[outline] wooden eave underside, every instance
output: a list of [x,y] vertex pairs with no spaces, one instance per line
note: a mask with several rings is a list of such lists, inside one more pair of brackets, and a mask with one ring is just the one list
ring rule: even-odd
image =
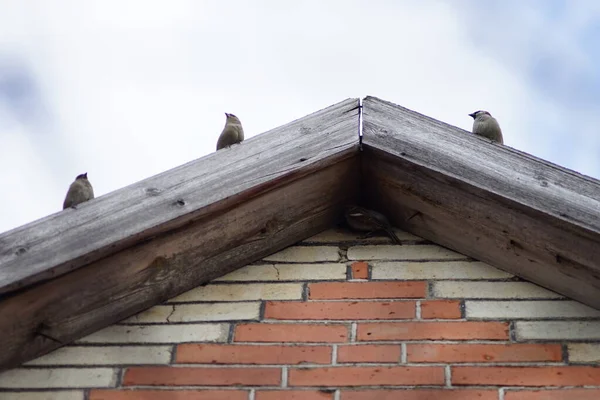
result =
[[387,214],[396,226],[600,309],[600,182],[510,148],[474,136],[462,130],[370,96],[363,101],[362,153],[359,149],[359,101],[352,98],[241,143],[80,205],[79,209],[64,211],[0,235],[0,337],[5,351],[0,353],[0,368],[8,368],[38,356],[295,243],[329,227],[340,220],[342,205],[358,200]]
[[358,131],[359,99],[349,99],[325,109],[235,145],[98,198],[0,235],[0,339],[2,346],[0,368],[8,368],[38,356],[266,256],[328,228],[337,220],[341,204],[354,201],[359,185]]
[[422,237],[487,263],[591,306],[600,309],[600,181],[590,178],[506,146],[469,134],[460,129],[376,98],[367,98],[363,103],[362,193],[367,193],[370,205],[387,213],[395,225]]

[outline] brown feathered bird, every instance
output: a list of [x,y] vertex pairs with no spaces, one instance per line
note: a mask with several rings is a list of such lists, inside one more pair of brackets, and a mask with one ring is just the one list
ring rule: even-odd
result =
[[358,231],[363,231],[371,234],[376,232],[383,231],[387,233],[396,244],[401,244],[400,240],[394,232],[390,223],[386,217],[382,214],[373,210],[366,209],[358,206],[347,206],[344,215],[347,223],[351,229]]
[[480,136],[485,137],[492,140],[503,144],[503,137],[501,129],[496,119],[487,111],[479,110],[468,115],[474,119],[473,128],[473,133]]
[[78,175],[75,180],[70,186],[69,188],[63,204],[63,210],[70,207],[76,208],[77,205],[86,201],[90,200],[94,198],[94,194],[93,189],[91,184],[87,178],[87,171],[86,173]]
[[218,139],[217,146],[217,150],[230,146],[234,144],[242,142],[244,139],[244,133],[241,122],[238,117],[233,114],[225,113],[226,117],[226,122],[223,130]]

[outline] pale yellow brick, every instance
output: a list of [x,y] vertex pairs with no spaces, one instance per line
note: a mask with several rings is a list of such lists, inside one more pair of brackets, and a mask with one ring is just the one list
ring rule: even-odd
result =
[[131,364],[169,364],[171,357],[171,346],[122,346],[96,347],[70,346],[58,349],[46,355],[26,363],[25,365],[114,365],[122,364],[124,365]]
[[[304,243],[336,243],[348,241],[358,241],[372,243],[389,243],[391,239],[387,236],[385,234],[372,236],[367,238],[364,232],[354,232],[346,230],[329,229],[305,240]],[[415,241],[424,240],[419,237],[398,229],[394,229],[394,231],[400,240]]]
[[118,369],[108,368],[49,368],[37,369],[19,368],[0,373],[0,388],[20,388],[24,389],[47,388],[72,388],[95,387],[113,387],[116,383]]
[[568,300],[562,301],[465,301],[466,318],[485,319],[508,319],[512,318],[537,319],[590,317],[600,317],[600,311],[596,310],[577,302]]
[[500,298],[513,299],[538,298],[561,298],[561,295],[528,282],[484,282],[462,281],[440,281],[432,283],[432,292],[435,297],[446,298],[479,298],[483,299],[487,298],[492,299]]
[[250,320],[259,319],[259,314],[260,302],[230,302],[226,303],[198,304],[188,304],[166,305],[156,306],[123,321],[123,323],[164,323],[185,322],[208,321]]
[[229,330],[229,324],[208,324],[153,325],[115,325],[111,326],[78,340],[81,343],[169,343],[192,342],[226,342]]
[[430,262],[379,262],[373,263],[372,274],[373,279],[387,280],[394,279],[432,279],[441,280],[464,279],[479,280],[492,279],[503,279],[512,277],[512,275],[481,262],[459,261]]
[[84,392],[80,390],[74,390],[70,391],[57,391],[35,392],[4,392],[0,393],[0,398],[3,400],[84,400]]
[[245,284],[212,284],[205,286],[198,287],[187,292],[170,300],[172,302],[211,301],[231,301],[254,300],[293,300],[302,298],[303,285],[299,283],[278,283],[260,284],[247,283]]
[[515,322],[516,336],[518,340],[600,340],[600,321],[518,321]]
[[329,261],[338,261],[340,258],[338,247],[328,246],[293,246],[264,258],[265,261],[278,262],[295,262],[299,263]]
[[364,246],[356,246],[348,248],[347,256],[349,260],[442,260],[458,260],[467,258],[465,256],[450,250],[436,245],[366,245]]
[[570,362],[575,363],[600,363],[600,343],[580,343],[576,344],[568,344],[568,357]]
[[346,265],[338,263],[325,263],[323,264],[290,264],[268,265],[252,265],[241,268],[216,280],[217,281],[294,281],[317,280],[342,280],[346,278]]

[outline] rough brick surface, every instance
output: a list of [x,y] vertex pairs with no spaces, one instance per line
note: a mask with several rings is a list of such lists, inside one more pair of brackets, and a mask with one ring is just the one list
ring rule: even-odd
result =
[[264,258],[265,261],[290,262],[308,262],[331,261],[337,261],[340,257],[337,247],[329,246],[313,246],[309,247],[299,246],[290,247],[272,255]]
[[182,304],[153,307],[137,315],[122,321],[122,323],[174,323],[185,322],[208,321],[250,320],[256,320],[259,318],[260,302],[232,302],[230,303],[198,304]]
[[196,288],[172,299],[170,302],[226,301],[259,300],[293,300],[302,298],[302,285],[299,283],[268,283],[260,284],[246,283],[244,284],[213,284]]
[[426,319],[460,319],[461,317],[460,302],[451,300],[433,300],[431,301],[425,301],[421,302],[421,318]]
[[477,279],[481,280],[490,279],[504,279],[509,278],[513,275],[494,268],[485,263],[466,261],[446,261],[442,262],[373,262],[372,273],[373,280],[407,280],[424,279],[441,280],[464,279]]
[[27,363],[27,365],[85,365],[146,364],[168,364],[171,359],[171,346],[99,346],[97,347],[67,346]]
[[437,389],[433,390],[429,389],[419,389],[413,390],[402,389],[400,390],[368,390],[346,391],[342,390],[341,400],[498,400],[498,392],[494,390],[475,390]]
[[110,368],[87,368],[83,369],[73,368],[56,368],[42,369],[24,368],[18,369],[10,370],[0,374],[0,388],[23,388],[27,389],[46,388],[74,388],[97,387],[109,387],[115,385],[117,378],[117,370]]
[[92,390],[88,400],[247,400],[249,392],[237,390],[193,390],[186,389],[182,390]]
[[344,345],[342,346],[338,346],[337,355],[337,359],[338,363],[399,363],[401,356],[401,345]]
[[600,311],[574,301],[560,300],[554,301],[466,301],[466,314],[467,318],[482,319],[543,319],[600,317]]
[[213,344],[183,344],[177,347],[176,363],[232,364],[286,364],[291,365],[304,363],[327,364],[331,361],[332,353],[332,348],[329,346],[296,346],[264,345],[235,345]]
[[369,268],[368,263],[364,262],[354,262],[351,266],[351,270],[352,278],[355,279],[368,279],[369,275]]
[[394,245],[386,236],[368,237],[338,229],[328,231],[220,278],[207,285],[196,288],[30,362],[23,367],[0,373],[0,400],[404,400],[600,400],[600,312],[527,282],[517,280],[510,274],[400,231],[401,246]]
[[568,356],[569,360],[573,363],[600,363],[600,343],[580,343],[578,344],[571,344],[567,346],[568,352]]
[[600,399],[600,389],[559,389],[557,390],[522,390],[516,391],[510,390],[505,393],[504,400],[596,400]]
[[8,392],[0,393],[0,398],[3,400],[84,400],[85,396],[84,391],[76,390],[71,390],[67,391],[48,391],[34,392],[30,391]]
[[266,302],[265,313],[265,318],[270,319],[295,320],[357,320],[410,319],[415,317],[415,302],[410,301],[402,302],[355,302],[273,302]]
[[415,363],[427,362],[434,363],[497,363],[524,362],[561,361],[562,357],[562,347],[557,344],[514,344],[510,345],[502,344],[430,344],[407,344],[407,356],[408,362]]
[[345,264],[335,263],[324,263],[322,264],[284,264],[252,265],[241,268],[227,275],[217,279],[217,281],[229,282],[242,281],[307,281],[330,280],[345,280],[347,268]]
[[426,286],[425,282],[349,282],[345,283],[312,283],[308,285],[310,299],[389,299],[416,298],[424,298],[426,295]]
[[600,341],[600,321],[516,321],[515,326],[516,337],[518,341],[526,340],[591,340]]
[[83,338],[77,342],[82,343],[167,343],[190,342],[217,341],[225,341],[228,335],[229,325],[225,324],[210,324],[166,325],[148,325],[144,326],[136,325],[114,325]]
[[458,385],[487,385],[510,386],[580,386],[587,385],[600,386],[600,368],[588,367],[577,367],[573,366],[565,367],[557,367],[553,366],[541,367],[458,367],[452,368],[452,383]]
[[442,385],[444,382],[444,371],[442,367],[419,367],[384,366],[380,367],[363,367],[299,368],[290,369],[289,373],[288,384],[292,386],[345,386],[400,385]]
[[274,391],[257,391],[255,395],[255,400],[328,400],[333,400],[334,395],[333,391],[321,390],[276,390]]
[[389,340],[505,340],[509,339],[509,326],[507,323],[493,322],[396,322],[394,323],[358,323],[357,336],[358,340],[366,341]]
[[365,246],[359,246],[348,248],[348,259],[353,260],[456,260],[465,259],[465,256],[442,247],[435,245],[405,245],[401,246],[395,245],[382,245],[378,246],[370,245]]
[[134,367],[126,370],[123,380],[123,386],[222,386],[235,385],[258,386],[266,385],[268,386],[279,385],[281,380],[281,370],[278,368],[232,368],[176,367]]
[[348,326],[338,324],[334,325],[316,324],[241,324],[236,326],[234,337],[235,342],[311,342],[315,343],[324,342],[346,342],[348,339]]

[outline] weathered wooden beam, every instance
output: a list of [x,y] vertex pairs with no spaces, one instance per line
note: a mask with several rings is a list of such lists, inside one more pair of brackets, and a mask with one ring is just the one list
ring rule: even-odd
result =
[[45,353],[279,250],[331,226],[339,217],[342,204],[352,200],[358,192],[358,100],[350,99],[246,141],[83,204],[77,210],[67,210],[6,233],[0,236],[0,283],[5,294],[0,298],[0,369],[9,368]]
[[600,309],[600,181],[590,178],[519,151],[475,136],[466,131],[370,96],[363,103],[363,143],[362,166],[364,187],[360,191],[367,194],[372,207],[386,212],[394,223],[410,232],[485,262],[591,306]]

